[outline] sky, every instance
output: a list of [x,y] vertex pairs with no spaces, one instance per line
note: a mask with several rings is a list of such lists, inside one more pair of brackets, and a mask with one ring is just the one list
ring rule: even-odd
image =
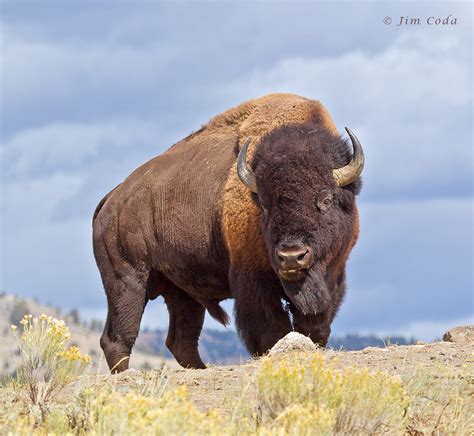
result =
[[[473,14],[471,2],[340,2],[115,1],[37,1],[7,0],[2,2],[0,45],[1,196],[0,287],[5,291],[51,303],[66,310],[76,307],[87,317],[105,318],[106,299],[92,253],[91,216],[99,200],[138,166],[160,153],[217,114],[244,101],[273,92],[288,92],[319,100],[328,108],[341,132],[348,125],[362,141],[366,156],[363,191],[358,199],[362,232],[347,266],[348,294],[333,326],[334,335],[349,333],[403,334],[424,339],[439,338],[448,327],[473,322],[473,190],[472,111],[473,97],[472,30]],[[166,328],[169,321],[162,301],[149,302],[142,326]],[[428,17],[455,19],[455,24],[427,24]],[[419,24],[397,26],[401,17],[421,19]],[[213,328],[218,325],[207,317],[206,326]],[[231,300],[224,305],[232,311]]]

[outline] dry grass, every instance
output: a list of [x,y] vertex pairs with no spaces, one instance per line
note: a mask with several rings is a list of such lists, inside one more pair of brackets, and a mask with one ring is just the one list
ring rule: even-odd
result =
[[407,392],[411,400],[411,406],[409,410],[409,420],[406,428],[413,434],[421,434],[434,435],[438,434],[469,435],[474,435],[474,365],[465,365],[461,368],[455,369],[439,365],[434,365],[429,371],[415,368],[410,376],[406,378],[405,384]]

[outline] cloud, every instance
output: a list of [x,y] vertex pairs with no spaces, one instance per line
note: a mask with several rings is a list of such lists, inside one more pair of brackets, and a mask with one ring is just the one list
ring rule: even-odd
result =
[[[41,220],[48,220],[89,218],[99,200],[139,165],[162,151],[180,135],[170,129],[164,130],[156,124],[144,121],[120,119],[100,124],[58,123],[37,128],[25,129],[2,144],[1,162],[3,171],[1,177],[4,193],[3,203],[5,210],[4,218],[5,226],[23,224],[34,226]],[[35,220],[31,222],[31,213],[24,212],[34,210]]]
[[1,200],[3,225],[7,228],[15,229],[17,232],[25,226],[32,228],[42,224],[49,224],[52,217],[59,202],[79,191],[84,183],[84,174],[73,174],[57,173],[51,175],[14,182],[6,183],[2,184],[2,193]]
[[[388,5],[347,3],[343,11],[336,5],[308,3],[287,4],[283,3],[232,4],[208,3],[148,3],[139,8],[123,3],[113,8],[95,2],[87,4],[71,4],[66,8],[57,8],[54,3],[30,4],[26,14],[22,5],[4,4],[2,26],[2,103],[7,110],[4,114],[4,133],[9,135],[27,125],[38,126],[66,120],[78,122],[104,120],[113,112],[115,117],[154,115],[162,120],[179,123],[189,118],[193,125],[234,104],[262,94],[263,89],[243,89],[239,95],[231,96],[224,92],[228,84],[289,59],[319,59],[336,58],[363,48],[366,53],[380,53],[392,42],[394,30],[382,25],[382,17],[393,8]],[[423,7],[410,4],[406,11],[415,14]],[[432,5],[429,12],[436,13],[442,6]]]
[[146,97],[155,84],[162,82],[169,73],[169,65],[177,53],[164,44],[157,42],[150,46],[140,47],[104,43],[93,45],[40,42],[17,40],[14,34],[10,36],[8,27],[4,43],[2,76],[2,103],[8,110],[6,117],[7,133],[17,130],[26,122],[32,125],[50,124],[53,116],[56,123],[66,119],[80,121],[102,120],[109,115],[112,109],[116,116],[129,114],[128,106],[132,103],[136,115],[143,114],[139,103],[159,106],[164,103],[156,100],[151,101]]
[[373,54],[358,49],[336,57],[288,58],[269,68],[263,67],[249,76],[229,84],[224,92],[236,96],[246,93],[263,94],[277,90],[317,97],[330,110],[338,126],[350,125],[365,146],[366,160],[364,198],[382,200],[392,198],[451,196],[472,196],[472,138],[471,129],[472,109],[472,93],[465,91],[471,88],[472,68],[467,60],[470,49],[470,40],[442,33],[435,36],[422,32],[401,34],[385,51]]
[[164,131],[155,123],[136,120],[121,119],[100,123],[55,123],[36,128],[24,129],[2,144],[2,162],[5,172],[4,177],[9,178],[28,177],[40,173],[47,173],[58,170],[79,170],[84,169],[84,165],[104,158],[104,150],[107,154],[107,158],[113,158],[119,156],[123,159],[122,153],[140,153],[146,148],[160,151],[164,149],[164,143],[172,137],[172,132]]
[[[474,315],[462,318],[453,318],[453,319],[428,322],[414,322],[409,324],[398,332],[405,337],[414,337],[418,339],[429,341],[437,339],[441,339],[443,334],[447,331],[458,326],[474,325]],[[390,334],[386,332],[381,332],[383,334]]]
[[472,290],[474,286],[471,270],[473,229],[472,199],[437,199],[433,200],[377,203],[363,203],[360,208],[361,222],[360,238],[348,263],[348,284],[347,297],[337,318],[335,329],[342,331],[364,331],[369,327],[381,331],[405,331],[410,323],[436,323],[472,315]]
[[[41,301],[51,303],[62,308],[78,307],[105,306],[105,298],[92,254],[91,231],[91,223],[89,219],[46,224],[41,223],[27,227],[23,226],[20,231],[12,232],[12,224],[7,227],[11,230],[3,234],[3,246],[1,262],[3,270],[2,281],[3,290],[37,298]],[[31,210],[29,217],[32,222],[35,218],[35,212]]]

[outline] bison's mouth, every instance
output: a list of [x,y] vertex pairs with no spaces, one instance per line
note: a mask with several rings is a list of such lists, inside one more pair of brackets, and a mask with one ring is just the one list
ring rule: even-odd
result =
[[284,280],[292,282],[296,282],[301,280],[305,277],[307,269],[279,269],[278,272],[279,277]]

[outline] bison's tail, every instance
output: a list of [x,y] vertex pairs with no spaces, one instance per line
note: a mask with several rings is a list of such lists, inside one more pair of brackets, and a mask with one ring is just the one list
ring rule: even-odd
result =
[[103,198],[101,199],[94,212],[93,217],[93,222],[94,222],[99,212],[107,199],[109,194],[108,194]]
[[94,222],[97,216],[108,198],[112,193],[119,185],[116,186],[116,187],[101,199],[96,208],[93,215],[93,219],[92,222]]
[[230,324],[230,320],[228,315],[224,309],[220,305],[218,301],[212,300],[199,300],[200,303],[206,308],[209,313],[214,319],[222,324],[226,327]]

